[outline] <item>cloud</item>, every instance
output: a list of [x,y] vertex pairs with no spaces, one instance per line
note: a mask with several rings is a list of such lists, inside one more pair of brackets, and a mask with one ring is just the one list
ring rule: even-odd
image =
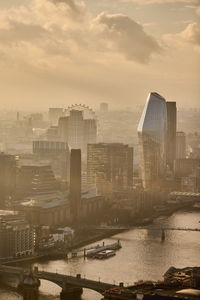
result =
[[198,14],[200,17],[200,7],[199,5],[196,9],[197,16]]
[[179,34],[180,37],[186,41],[193,44],[198,47],[200,47],[200,28],[197,23],[191,23],[180,33]]
[[120,14],[108,14],[104,12],[97,16],[96,21],[97,23],[105,25],[102,34],[104,38],[111,42],[110,48],[115,49],[123,54],[129,60],[134,60],[138,61],[142,63],[146,63],[149,61],[150,57],[153,53],[158,53],[162,50],[158,43],[154,38],[150,36],[145,33],[143,27],[127,16]]
[[171,44],[171,47],[174,43],[174,45],[178,45],[179,43],[179,48],[182,47],[183,49],[184,45],[185,44],[192,45],[197,52],[200,52],[200,29],[199,25],[195,22],[193,23],[188,24],[184,30],[176,34],[167,34],[163,36],[163,39]]
[[42,67],[59,67],[64,68],[69,62],[78,63],[99,62],[99,52],[102,56],[107,56],[111,53],[122,56],[126,59],[141,63],[147,63],[152,55],[160,52],[161,48],[156,40],[145,32],[142,26],[130,18],[124,15],[110,15],[105,12],[100,14],[94,19],[87,10],[83,2],[76,2],[73,0],[32,0],[28,5],[4,10],[0,15],[0,50],[16,62],[22,62],[31,65]]
[[12,20],[11,20],[6,24],[8,24],[8,28],[0,28],[0,42],[1,44],[8,43],[15,43],[16,41],[35,40],[35,41],[43,37],[47,34],[47,31],[41,26],[37,24],[27,24]]
[[[200,15],[200,6],[194,5],[186,5],[185,7],[187,8],[194,9],[197,15]],[[199,0],[199,2],[200,4],[200,0]]]
[[200,3],[200,0],[120,0],[120,2],[129,2],[136,3],[142,5],[146,5],[158,3],[156,4],[176,3],[190,3],[194,4],[196,3]]
[[85,6],[84,2],[76,2],[73,0],[48,0],[57,5],[63,5],[63,4],[69,7],[70,10],[74,17],[82,17],[85,13]]

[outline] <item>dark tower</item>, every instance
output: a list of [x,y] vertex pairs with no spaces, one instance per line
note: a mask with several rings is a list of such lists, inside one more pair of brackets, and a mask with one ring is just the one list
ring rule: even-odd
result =
[[168,165],[171,171],[173,171],[173,167],[174,161],[176,158],[176,127],[177,113],[176,102],[166,102],[167,106],[167,136],[166,155],[167,165]]
[[81,202],[81,150],[79,149],[73,149],[71,150],[70,169],[70,211],[72,218],[73,222],[74,221],[80,216]]
[[0,153],[0,209],[4,208],[6,206],[6,202],[9,198],[10,199],[9,201],[13,198],[16,190],[16,186],[17,166],[17,161],[15,156],[2,153]]

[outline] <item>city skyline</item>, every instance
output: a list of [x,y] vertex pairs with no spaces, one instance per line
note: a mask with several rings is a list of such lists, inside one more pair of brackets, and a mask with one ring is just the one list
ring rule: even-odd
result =
[[2,0],[0,4],[0,87],[1,91],[0,110],[0,300],[99,300],[140,299],[191,300],[200,298],[200,238],[200,75],[200,0]]
[[161,94],[170,101],[176,101],[179,107],[199,107],[199,87],[200,23],[199,18],[200,4],[199,0],[145,0],[141,1],[131,0],[106,1],[42,0],[32,0],[16,1],[10,0],[0,4],[0,63],[2,71],[1,80],[2,85],[1,89],[2,95],[0,108],[9,108],[38,109],[38,104],[42,110],[49,106],[84,102],[96,108],[100,102],[108,102],[111,108],[118,108],[138,105],[143,105],[146,94],[153,90]]

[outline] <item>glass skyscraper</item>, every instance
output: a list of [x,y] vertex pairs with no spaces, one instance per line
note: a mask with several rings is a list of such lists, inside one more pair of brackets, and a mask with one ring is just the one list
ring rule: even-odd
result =
[[139,148],[141,164],[142,178],[144,188],[157,188],[163,177],[165,173],[166,163],[166,149],[167,127],[167,111],[166,102],[164,98],[157,93],[154,92],[149,94],[138,127]]

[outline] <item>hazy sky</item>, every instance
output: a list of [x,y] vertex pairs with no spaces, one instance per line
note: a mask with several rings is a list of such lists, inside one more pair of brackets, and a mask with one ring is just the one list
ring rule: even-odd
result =
[[0,83],[1,87],[0,108],[26,109],[30,107],[37,110],[52,106],[66,106],[72,103],[85,103],[94,107],[103,101],[107,101],[113,107],[132,107],[144,103],[150,91],[156,91],[163,95],[167,100],[176,100],[179,106],[200,107],[200,0],[87,0],[83,1],[65,0],[1,0],[0,5]]

